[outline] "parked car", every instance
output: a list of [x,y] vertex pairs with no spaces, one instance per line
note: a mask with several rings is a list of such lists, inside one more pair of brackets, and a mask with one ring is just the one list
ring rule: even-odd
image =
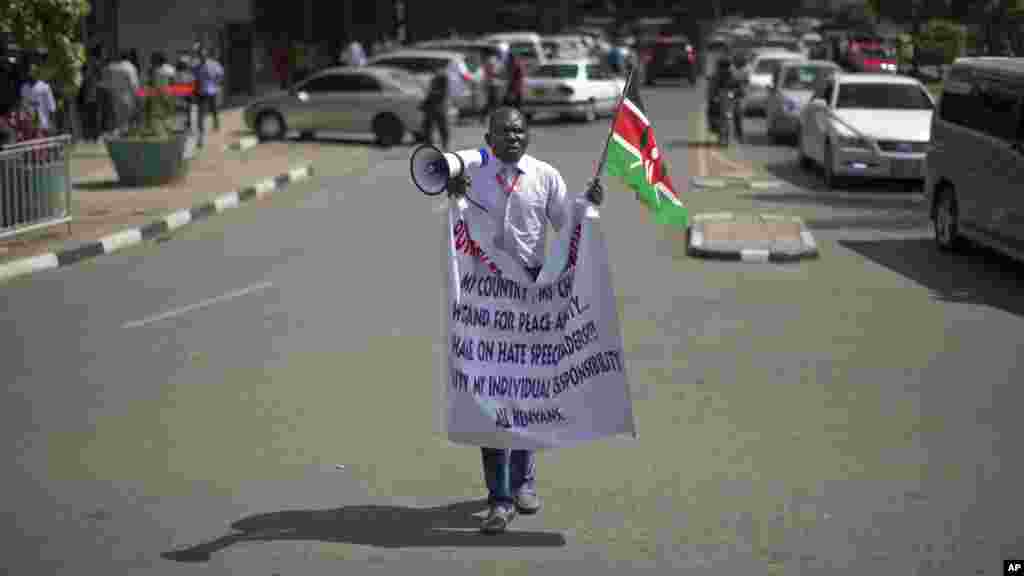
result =
[[613,114],[619,98],[625,86],[624,80],[616,76],[608,66],[586,59],[552,61],[538,67],[530,72],[526,79],[526,93],[521,107],[528,118],[539,113],[553,113],[564,116],[573,116],[589,122],[601,115]]
[[[426,50],[436,50],[460,52],[466,55],[466,65],[473,82],[480,87],[479,91],[481,100],[475,103],[479,111],[485,103],[484,74],[483,66],[488,58],[495,57],[500,61],[502,47],[500,43],[477,40],[455,40],[446,39],[421,42],[412,46],[412,48]],[[503,87],[504,83],[500,69],[499,76],[496,80],[496,84]],[[503,48],[508,49],[507,44]]]
[[1024,109],[1024,58],[963,58],[955,61],[947,74],[932,125],[932,139],[927,156],[926,192],[930,200],[936,242],[942,250],[958,248],[966,238],[1000,251],[1018,260],[1024,260]]
[[914,78],[892,74],[837,74],[826,78],[802,112],[799,145],[800,163],[806,167],[816,164],[823,166],[827,186],[834,189],[843,177],[882,178],[923,181],[925,174],[925,159],[930,136],[934,102],[923,84]]
[[357,67],[337,67],[324,70],[299,83],[288,93],[259,100],[246,107],[243,114],[245,124],[263,140],[283,139],[291,129],[305,135],[318,130],[343,132],[353,134],[372,134],[380,145],[392,146],[400,143],[408,132],[417,132],[422,124],[422,114],[420,107],[426,95],[421,83],[404,71],[373,66]]
[[774,77],[782,63],[786,61],[804,59],[804,55],[801,53],[771,48],[755,48],[749,60],[741,74],[741,79],[745,84],[743,100],[741,104],[741,110],[744,115],[754,112],[764,112],[765,106]]
[[503,42],[508,44],[509,48],[509,53],[514,56],[519,56],[527,61],[528,66],[533,66],[545,63],[547,59],[545,56],[541,35],[529,32],[512,32],[487,35],[483,39],[490,42]]
[[667,36],[662,35],[651,38],[641,38],[637,44],[637,51],[641,68],[641,75],[647,85],[652,85],[657,79],[668,78],[684,78],[692,85],[696,83],[697,69],[698,65],[694,47],[686,37],[681,35]]
[[795,137],[799,133],[801,113],[810,100],[816,86],[828,75],[840,73],[842,69],[834,62],[823,60],[789,60],[783,62],[774,77],[764,106],[767,119],[767,132],[771,138]]
[[[456,67],[466,89],[462,96],[452,96],[453,105],[463,114],[473,114],[483,109],[486,103],[486,96],[482,83],[482,77],[474,75],[470,70],[470,56],[461,52],[436,50],[417,50],[405,49],[387,53],[370,59],[367,64],[405,70],[416,78],[426,87],[436,70],[447,70],[452,64]],[[479,68],[479,62],[472,65]]]

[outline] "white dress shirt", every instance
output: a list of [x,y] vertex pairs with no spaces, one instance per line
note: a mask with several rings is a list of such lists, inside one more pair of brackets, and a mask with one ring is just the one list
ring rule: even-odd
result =
[[51,116],[56,112],[56,105],[53,93],[49,85],[45,81],[37,80],[33,83],[24,83],[21,90],[21,97],[24,103],[29,104],[38,114],[41,128],[49,130],[51,126]]
[[[489,216],[504,219],[498,237],[494,239],[495,247],[511,255],[527,269],[540,267],[544,263],[547,238],[547,225],[549,221],[556,232],[560,231],[570,217],[571,209],[565,182],[556,168],[525,153],[517,164],[507,165],[496,159],[472,172],[472,186],[470,197],[487,209]],[[505,188],[495,177],[500,173],[506,173],[505,182],[510,185],[518,174],[518,181],[513,192],[507,194]]]

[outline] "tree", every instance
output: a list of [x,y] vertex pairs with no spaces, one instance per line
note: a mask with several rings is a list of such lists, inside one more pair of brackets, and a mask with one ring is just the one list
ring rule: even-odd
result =
[[6,33],[14,44],[27,51],[46,53],[46,61],[38,68],[40,76],[48,81],[58,94],[62,95],[68,102],[73,102],[82,81],[82,70],[85,60],[85,49],[80,40],[80,28],[82,19],[90,13],[89,0],[0,0],[0,32]]

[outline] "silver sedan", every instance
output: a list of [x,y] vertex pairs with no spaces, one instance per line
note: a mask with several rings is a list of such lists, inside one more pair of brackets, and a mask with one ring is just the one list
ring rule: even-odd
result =
[[776,73],[765,104],[765,111],[767,119],[767,133],[775,139],[788,138],[795,138],[800,129],[800,121],[802,110],[810,101],[815,87],[828,75],[841,72],[841,68],[833,62],[821,60],[809,60],[805,61],[785,61]]
[[368,67],[341,67],[326,69],[301,82],[287,93],[266,98],[250,104],[244,111],[245,124],[263,140],[282,139],[290,130],[305,134],[320,130],[341,132],[354,135],[372,134],[378,143],[384,146],[400,144],[408,132],[418,133],[422,124],[423,115],[420,107],[426,95],[421,83],[407,73],[396,68]]

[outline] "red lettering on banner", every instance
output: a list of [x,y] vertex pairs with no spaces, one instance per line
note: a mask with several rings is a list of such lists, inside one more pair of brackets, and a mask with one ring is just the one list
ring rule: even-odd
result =
[[581,238],[582,224],[577,224],[573,232],[570,242],[568,260],[566,265],[566,269],[570,269],[576,265],[579,243]]
[[455,240],[456,252],[461,252],[479,260],[486,265],[491,272],[501,276],[501,270],[490,259],[478,244],[469,236],[468,227],[463,220],[459,220],[455,225],[453,232]]

